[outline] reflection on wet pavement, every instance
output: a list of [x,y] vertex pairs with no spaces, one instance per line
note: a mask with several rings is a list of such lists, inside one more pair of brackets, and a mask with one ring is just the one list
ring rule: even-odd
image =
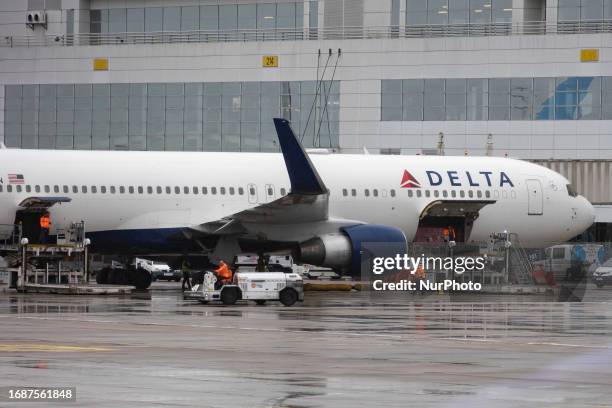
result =
[[226,407],[242,406],[271,407],[439,406],[446,407],[481,406],[525,407],[606,406],[612,399],[612,290],[591,290],[584,303],[559,303],[531,296],[470,297],[416,296],[393,299],[374,299],[366,293],[309,293],[304,304],[290,309],[274,304],[266,305],[206,306],[183,300],[178,290],[153,291],[149,299],[138,298],[88,297],[0,294],[0,385],[76,386],[79,406],[191,406]]

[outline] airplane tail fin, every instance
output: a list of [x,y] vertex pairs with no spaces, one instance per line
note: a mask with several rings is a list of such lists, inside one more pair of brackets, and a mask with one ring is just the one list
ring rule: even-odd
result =
[[281,118],[274,118],[274,122],[281,149],[285,162],[291,184],[291,192],[303,194],[323,194],[328,191],[305,151],[302,145],[292,130],[288,121]]

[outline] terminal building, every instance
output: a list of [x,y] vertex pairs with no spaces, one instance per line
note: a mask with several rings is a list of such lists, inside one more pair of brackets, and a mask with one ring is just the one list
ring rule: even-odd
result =
[[332,149],[338,153],[405,154],[496,155],[532,160],[565,174],[597,207],[597,225],[592,230],[592,239],[611,240],[612,212],[612,0],[321,0],[317,1],[251,0],[17,0],[0,2],[0,139],[9,147],[52,149],[233,151],[278,151],[272,117],[288,118],[307,147]]

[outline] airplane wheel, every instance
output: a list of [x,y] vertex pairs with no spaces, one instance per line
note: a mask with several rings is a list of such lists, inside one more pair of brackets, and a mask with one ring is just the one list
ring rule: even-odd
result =
[[265,305],[266,301],[267,300],[258,299],[260,300],[255,300],[255,303],[258,305]]
[[281,291],[279,295],[279,299],[281,303],[285,306],[291,306],[297,302],[298,298],[298,294],[294,289],[290,288],[286,288]]
[[103,268],[96,272],[96,283],[99,284],[107,284],[108,280],[108,275],[109,269],[107,268]]
[[204,305],[206,305],[210,302],[205,300],[204,300],[200,300],[199,302]]
[[133,281],[130,283],[133,285],[139,290],[144,290],[148,288],[151,284],[151,274],[143,268],[139,268],[133,271]]
[[230,288],[226,288],[222,290],[221,295],[221,300],[223,304],[227,305],[231,305],[235,304],[238,299],[238,291],[236,288],[232,287]]

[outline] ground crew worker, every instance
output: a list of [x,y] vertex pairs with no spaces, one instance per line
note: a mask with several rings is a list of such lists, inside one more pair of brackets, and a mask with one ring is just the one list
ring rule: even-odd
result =
[[188,291],[192,289],[191,276],[191,266],[189,262],[185,259],[184,258],[181,268],[183,277],[182,278],[182,291],[186,291],[186,286]]
[[218,281],[221,285],[229,283],[231,283],[233,275],[233,273],[227,264],[222,260],[221,260],[217,269],[213,272],[217,275]]
[[43,244],[47,243],[47,239],[48,239],[51,222],[49,213],[44,213],[40,218],[39,222],[40,226],[40,243]]

